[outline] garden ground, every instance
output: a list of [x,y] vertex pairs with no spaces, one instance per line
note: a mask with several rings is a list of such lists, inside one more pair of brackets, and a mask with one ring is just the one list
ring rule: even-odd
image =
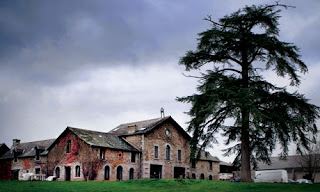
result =
[[55,181],[51,182],[39,181],[30,181],[26,182],[20,181],[0,181],[0,192],[33,192],[37,191],[56,192],[83,192],[87,191],[94,192],[144,192],[144,191],[151,192],[155,191],[160,192],[164,191],[177,192],[179,191],[184,192],[247,192],[300,192],[304,191],[311,192],[320,192],[320,184],[299,184],[277,183],[233,183],[221,181],[197,180],[169,179],[162,179],[158,180],[154,179],[141,179],[139,180],[117,181],[103,182],[105,181],[75,182],[62,182]]

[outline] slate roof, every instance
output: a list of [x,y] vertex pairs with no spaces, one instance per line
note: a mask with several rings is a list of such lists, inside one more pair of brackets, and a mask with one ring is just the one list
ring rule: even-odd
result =
[[209,152],[205,151],[201,151],[201,155],[199,160],[208,161],[220,162],[219,158],[211,155]]
[[257,168],[258,166],[257,170],[265,170],[280,169],[297,168],[301,168],[301,162],[303,162],[303,156],[299,155],[295,155],[291,156],[287,156],[286,160],[280,160],[279,157],[272,157],[270,158],[271,162],[271,165],[265,164],[267,163],[259,162],[258,161]]
[[[110,134],[122,136],[133,135],[143,134],[147,133],[152,130],[156,128],[163,123],[167,121],[171,121],[172,123],[176,125],[176,127],[183,135],[189,139],[190,139],[190,136],[185,131],[171,116],[167,116],[167,117],[151,119],[149,120],[145,120],[141,121],[133,122],[122,124],[113,129],[109,132]],[[132,133],[129,133],[129,127],[133,127],[131,126],[136,126],[136,131]]]
[[70,131],[76,135],[81,139],[88,144],[92,146],[101,147],[112,149],[128,151],[134,151],[138,152],[138,150],[128,143],[119,137],[108,133],[95,131],[70,127],[67,127]]
[[219,164],[223,166],[228,166],[232,167],[234,165],[232,163],[228,163],[228,162],[221,161]]
[[21,143],[18,145],[14,147],[11,147],[9,151],[4,154],[0,159],[9,159],[14,158],[14,151],[18,152],[18,158],[29,157],[34,157],[36,154],[36,150],[34,150],[35,148],[36,147],[41,150],[42,150],[42,153],[39,155],[45,155],[47,154],[47,150],[46,149],[56,140],[54,139],[47,139],[49,140],[44,140],[31,142]]

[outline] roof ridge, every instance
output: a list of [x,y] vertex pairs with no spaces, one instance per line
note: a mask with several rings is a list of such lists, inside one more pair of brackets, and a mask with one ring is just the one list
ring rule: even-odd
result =
[[99,133],[111,135],[110,133],[106,132],[92,130],[88,129],[81,128],[71,127],[69,126],[66,128],[75,129],[87,131]]
[[27,144],[39,142],[47,141],[52,140],[56,140],[56,138],[53,138],[51,139],[37,140],[38,141],[24,142],[19,144],[19,145],[23,144]]
[[164,116],[166,117],[162,117],[149,119],[137,121],[125,123],[120,124],[119,127],[121,125],[125,125],[129,124],[138,123],[149,121],[154,120],[159,120],[170,117],[171,116]]

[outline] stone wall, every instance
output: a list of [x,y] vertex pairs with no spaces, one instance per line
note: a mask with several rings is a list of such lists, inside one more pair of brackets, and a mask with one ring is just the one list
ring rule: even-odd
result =
[[[66,180],[66,171],[66,167],[70,167],[70,181],[87,180],[105,180],[105,169],[107,165],[109,168],[109,180],[117,180],[117,171],[118,167],[122,167],[122,179],[125,180],[129,179],[129,170],[133,167],[133,178],[138,178],[139,171],[139,153],[134,154],[136,157],[135,162],[131,162],[131,152],[122,151],[90,146],[80,139],[75,135],[69,131],[68,131],[60,137],[50,151],[48,157],[48,168],[50,175],[56,175],[55,171],[58,166],[60,170],[60,177],[56,180]],[[67,143],[71,139],[71,153],[66,153]],[[80,176],[76,178],[76,166],[80,166]],[[104,151],[104,158],[100,159],[100,150]]]

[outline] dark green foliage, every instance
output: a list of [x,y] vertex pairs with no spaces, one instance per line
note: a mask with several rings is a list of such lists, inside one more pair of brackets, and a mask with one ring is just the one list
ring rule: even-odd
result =
[[[194,69],[200,69],[204,64],[214,63],[214,69],[201,74],[199,85],[197,89],[199,93],[191,96],[176,99],[181,102],[191,103],[192,107],[188,113],[192,117],[187,131],[194,133],[191,143],[192,158],[195,158],[197,152],[216,142],[215,134],[221,131],[228,138],[226,144],[237,142],[238,144],[226,150],[225,154],[236,153],[237,157],[235,162],[242,163],[242,169],[245,169],[250,177],[250,162],[255,165],[254,159],[270,163],[269,156],[275,148],[276,143],[280,143],[282,147],[282,155],[287,155],[289,142],[297,143],[297,150],[308,145],[309,141],[305,134],[309,132],[316,132],[315,121],[319,116],[319,107],[308,103],[307,99],[297,92],[291,93],[284,88],[275,86],[264,79],[260,71],[271,69],[275,71],[278,76],[290,78],[292,87],[300,84],[298,72],[303,73],[307,72],[307,67],[301,59],[296,46],[290,43],[282,42],[277,38],[279,33],[278,22],[280,10],[289,6],[276,4],[277,5],[267,5],[246,7],[230,15],[224,17],[217,22],[213,21],[209,15],[206,19],[213,27],[199,34],[198,45],[196,51],[188,51],[185,56],[181,58],[180,64],[185,66],[187,71]],[[236,121],[233,126],[226,126],[224,121],[230,117]]]

